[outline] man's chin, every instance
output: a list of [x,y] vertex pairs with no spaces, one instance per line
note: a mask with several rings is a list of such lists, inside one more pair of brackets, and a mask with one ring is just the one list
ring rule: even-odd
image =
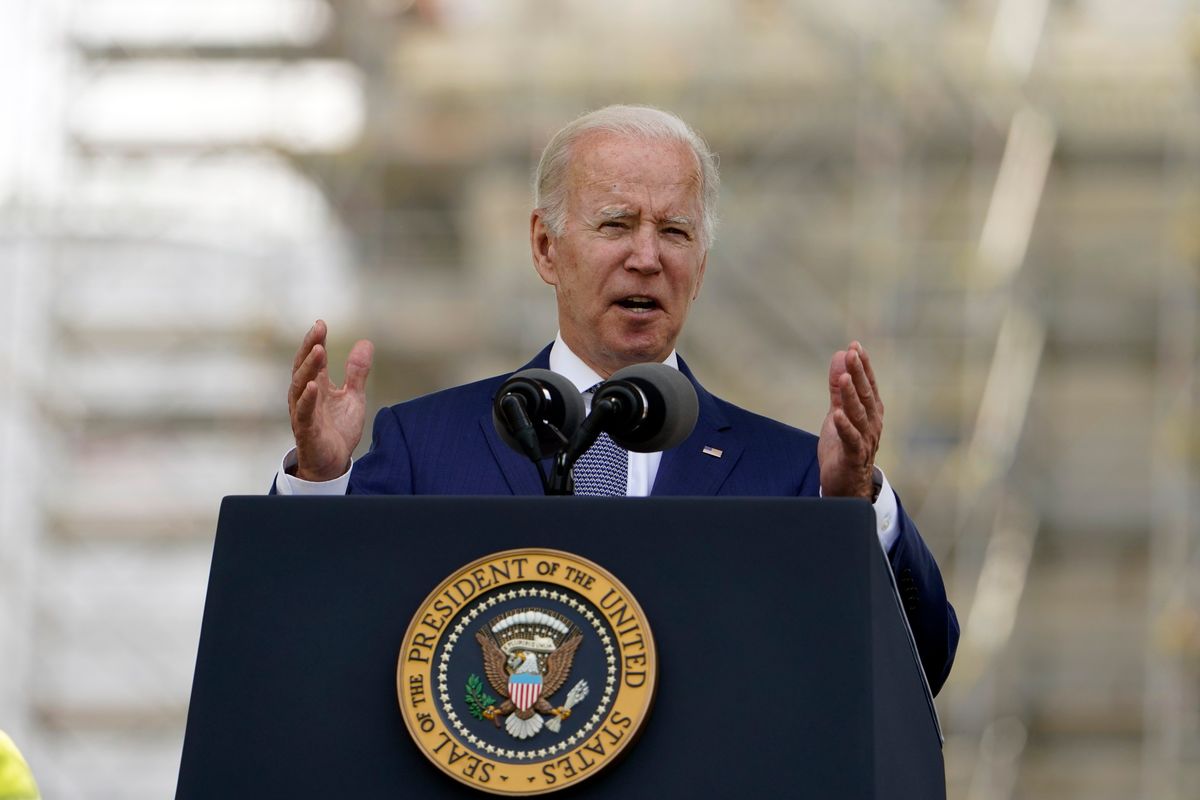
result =
[[665,360],[674,347],[659,340],[651,342],[622,342],[619,346],[609,350],[609,361],[614,367],[612,371],[635,364],[652,362],[659,363]]
[[599,337],[577,337],[577,346],[572,344],[572,338],[564,333],[564,340],[580,358],[599,374],[606,377],[620,369],[634,364],[664,361],[674,348],[674,339],[667,331],[643,329],[639,330],[618,329],[614,326],[603,331],[606,335]]

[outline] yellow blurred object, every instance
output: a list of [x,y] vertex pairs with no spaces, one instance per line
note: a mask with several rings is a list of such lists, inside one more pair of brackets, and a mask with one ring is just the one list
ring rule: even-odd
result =
[[40,794],[28,765],[12,740],[4,731],[0,730],[0,800],[40,800]]

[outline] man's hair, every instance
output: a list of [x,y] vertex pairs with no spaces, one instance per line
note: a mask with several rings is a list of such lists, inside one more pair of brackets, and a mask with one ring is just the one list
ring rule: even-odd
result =
[[700,168],[702,215],[700,235],[706,250],[710,248],[715,238],[717,201],[719,188],[717,159],[702,138],[680,118],[668,112],[648,106],[611,105],[582,115],[558,131],[544,149],[535,174],[533,187],[535,208],[541,212],[546,225],[554,236],[562,236],[565,230],[567,211],[567,178],[574,145],[587,133],[604,132],[634,138],[678,141],[688,145],[697,158]]

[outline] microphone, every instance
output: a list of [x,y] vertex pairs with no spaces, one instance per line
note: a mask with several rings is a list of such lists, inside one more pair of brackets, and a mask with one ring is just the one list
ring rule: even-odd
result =
[[680,371],[660,363],[642,363],[621,369],[597,389],[593,397],[593,416],[607,408],[607,421],[603,428],[617,444],[633,452],[654,452],[668,449],[681,443],[691,434],[698,417],[698,401],[694,386]]
[[531,368],[514,374],[502,384],[496,394],[492,408],[493,425],[503,441],[511,448],[537,462],[560,451],[569,438],[575,434],[584,417],[584,402],[575,386],[566,378],[547,369]]
[[555,493],[572,494],[570,470],[576,461],[594,442],[601,432],[607,431],[615,442],[626,449],[637,452],[655,452],[676,446],[690,435],[698,417],[698,402],[695,390],[690,381],[678,370],[659,363],[644,363],[626,367],[616,372],[594,392],[591,411],[557,458],[551,486]]

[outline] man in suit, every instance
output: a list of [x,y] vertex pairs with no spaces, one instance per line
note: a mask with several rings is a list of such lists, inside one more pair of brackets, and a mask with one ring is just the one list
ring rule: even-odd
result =
[[[621,368],[635,363],[662,362],[681,369],[697,388],[700,412],[694,432],[683,444],[664,453],[619,453],[617,476],[604,484],[628,495],[848,496],[870,499],[875,506],[880,540],[893,566],[926,674],[935,693],[949,674],[959,630],[935,562],[874,461],[882,430],[884,409],[867,352],[857,341],[832,356],[828,377],[831,405],[818,437],[745,411],[706,392],[675,352],[675,343],[701,287],[714,232],[718,178],[714,154],[682,120],[654,108],[611,106],[576,119],[552,138],[539,162],[530,231],[533,261],[540,278],[555,289],[560,330],[555,342],[526,365],[552,369],[570,379],[590,403],[589,389]],[[346,384],[337,387],[328,376],[325,323],[318,320],[305,336],[294,360],[289,405],[297,447],[287,456],[275,483],[278,493],[541,494],[535,466],[508,449],[491,428],[491,400],[506,375],[440,392],[381,410],[376,418],[370,452],[352,465],[350,456],[360,440],[365,419],[365,383],[373,355],[370,341],[356,342],[346,364]],[[601,441],[579,461],[600,456]]]

